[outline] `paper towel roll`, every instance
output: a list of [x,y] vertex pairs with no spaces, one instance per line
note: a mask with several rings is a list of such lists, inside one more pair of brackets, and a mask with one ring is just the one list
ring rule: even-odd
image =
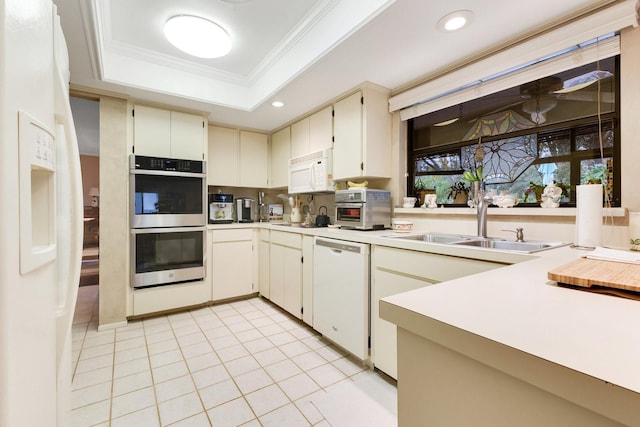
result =
[[576,185],[576,212],[575,245],[583,247],[594,247],[602,245],[602,234],[603,188],[602,184],[590,184],[586,185]]

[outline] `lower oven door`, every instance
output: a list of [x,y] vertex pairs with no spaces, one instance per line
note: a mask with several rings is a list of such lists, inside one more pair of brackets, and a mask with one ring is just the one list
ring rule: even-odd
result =
[[363,226],[365,205],[362,203],[336,203],[336,224],[345,227],[359,228]]
[[138,288],[205,279],[206,244],[206,227],[176,227],[168,228],[131,229],[131,287]]

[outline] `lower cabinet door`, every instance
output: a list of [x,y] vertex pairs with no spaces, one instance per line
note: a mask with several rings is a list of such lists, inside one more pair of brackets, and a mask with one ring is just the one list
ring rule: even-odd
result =
[[414,278],[388,272],[381,270],[376,270],[374,274],[374,285],[372,291],[372,305],[371,309],[372,325],[372,357],[374,366],[397,380],[397,326],[379,317],[379,300],[385,297],[431,285],[432,283]]
[[212,259],[212,300],[218,300],[246,295],[256,292],[253,285],[253,245],[252,241],[235,241],[231,242],[213,242],[211,252],[209,255]]

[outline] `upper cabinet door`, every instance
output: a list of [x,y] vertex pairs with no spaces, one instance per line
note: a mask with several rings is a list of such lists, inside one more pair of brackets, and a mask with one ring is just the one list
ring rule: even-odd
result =
[[136,105],[134,109],[134,140],[135,154],[160,157],[195,160],[203,160],[205,151],[205,137],[204,120],[202,116],[167,110],[140,105]]
[[362,163],[363,109],[362,100],[362,93],[360,91],[334,104],[334,135],[333,158],[333,176],[334,180],[340,180],[363,176]]
[[171,114],[171,157],[180,159],[203,160],[205,137],[204,119],[201,116],[172,111]]
[[317,152],[326,149],[332,148],[333,144],[333,106],[329,106],[324,109],[314,114],[309,117],[309,152]]
[[309,127],[310,119],[311,118],[307,117],[291,125],[291,158],[303,156],[309,153]]
[[159,109],[140,105],[136,105],[134,111],[134,151],[136,155],[171,158],[171,112],[167,110]]
[[268,188],[268,136],[264,134],[246,131],[240,131],[240,186],[249,187]]
[[222,185],[237,186],[239,181],[238,167],[239,163],[239,143],[238,132],[236,129],[232,129],[214,126],[208,126],[208,152],[207,179],[208,185]]
[[288,164],[290,156],[291,138],[291,127],[287,127],[271,135],[271,175],[270,188],[288,187]]

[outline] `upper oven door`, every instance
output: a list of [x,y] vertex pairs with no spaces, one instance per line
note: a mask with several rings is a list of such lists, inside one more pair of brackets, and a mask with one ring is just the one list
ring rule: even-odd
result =
[[206,179],[204,174],[163,171],[131,170],[130,187],[131,228],[138,228],[196,226],[203,226],[207,223],[206,214]]

